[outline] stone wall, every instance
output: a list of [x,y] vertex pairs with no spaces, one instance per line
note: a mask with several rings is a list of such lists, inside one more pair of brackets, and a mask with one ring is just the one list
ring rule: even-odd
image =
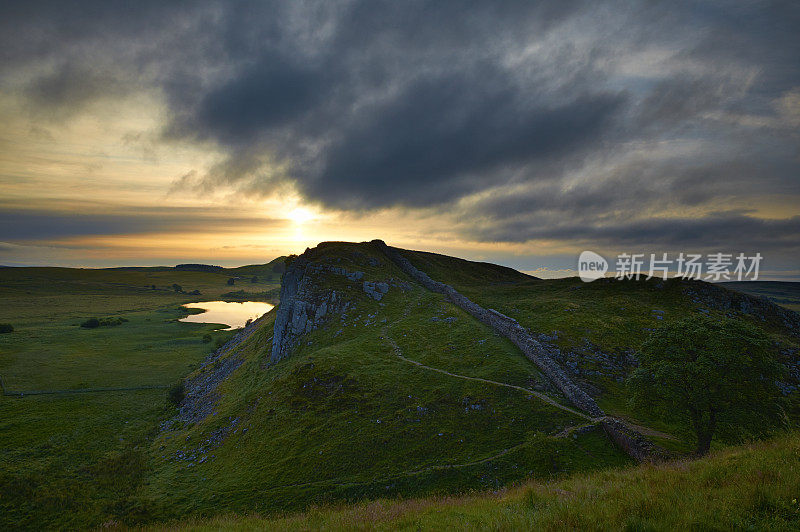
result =
[[372,241],[404,272],[429,290],[446,295],[448,299],[480,321],[492,327],[519,347],[528,359],[534,362],[558,389],[577,407],[594,417],[603,417],[604,413],[592,398],[570,380],[566,373],[552,358],[548,348],[537,340],[515,320],[493,309],[485,309],[461,294],[451,286],[431,279],[428,275],[414,267],[409,261],[394,249],[386,245],[382,240]]
[[630,456],[639,462],[662,460],[668,458],[668,454],[662,449],[655,445],[622,421],[615,418],[607,417],[602,420],[601,425],[608,436],[624,451]]

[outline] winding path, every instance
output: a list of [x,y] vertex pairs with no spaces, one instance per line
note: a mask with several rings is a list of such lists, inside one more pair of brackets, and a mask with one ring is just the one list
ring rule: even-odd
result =
[[488,384],[510,388],[524,393],[530,396],[534,396],[547,403],[557,408],[590,421],[599,422],[603,418],[594,418],[584,413],[561,404],[544,394],[533,390],[518,386],[500,382],[478,377],[472,377],[453,373],[437,368],[425,365],[417,361],[405,357],[396,342],[384,331],[384,337],[391,346],[396,356],[400,359],[406,362],[425,369],[436,372],[456,378],[486,383]]

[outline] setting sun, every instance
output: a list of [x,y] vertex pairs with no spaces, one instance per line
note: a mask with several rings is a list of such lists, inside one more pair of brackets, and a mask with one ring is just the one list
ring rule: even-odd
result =
[[293,221],[294,223],[301,224],[306,222],[314,218],[314,214],[309,210],[304,208],[298,207],[289,212],[287,216],[289,220]]

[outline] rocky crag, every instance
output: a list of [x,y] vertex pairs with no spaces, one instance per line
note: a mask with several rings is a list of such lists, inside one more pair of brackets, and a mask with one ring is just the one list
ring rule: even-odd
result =
[[280,295],[280,303],[277,310],[270,363],[274,364],[289,355],[299,338],[325,324],[332,315],[346,316],[347,312],[355,308],[357,303],[353,297],[348,297],[340,291],[325,286],[324,280],[329,276],[334,276],[347,281],[351,289],[361,292],[372,300],[380,302],[389,291],[391,285],[402,286],[403,283],[395,279],[381,280],[366,280],[364,269],[377,268],[383,264],[376,259],[355,251],[351,261],[345,264],[347,268],[315,254],[318,248],[314,248],[297,257],[292,257],[287,260],[287,268],[283,276]]

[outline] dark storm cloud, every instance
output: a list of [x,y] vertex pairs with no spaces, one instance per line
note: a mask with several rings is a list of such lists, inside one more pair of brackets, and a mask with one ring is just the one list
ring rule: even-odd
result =
[[765,230],[778,248],[796,237],[796,221],[772,222],[752,216],[710,215],[694,221],[672,214],[675,224],[650,230],[644,221],[656,211],[735,201],[752,196],[798,194],[798,110],[782,109],[775,103],[800,87],[800,4],[793,2],[668,2],[637,4],[625,2],[384,2],[355,0],[348,2],[209,2],[164,6],[160,3],[27,3],[5,9],[0,21],[0,54],[5,83],[39,108],[71,108],[120,91],[151,90],[163,96],[168,108],[163,139],[208,143],[226,155],[216,166],[176,179],[176,187],[191,185],[203,191],[225,184],[249,193],[268,193],[277,182],[292,182],[308,200],[339,208],[365,210],[391,206],[430,208],[460,216],[458,231],[477,239],[518,242],[536,238],[580,239],[586,236],[628,243],[637,226],[650,239],[736,238],[737,231],[722,228],[725,223],[754,239]]
[[489,68],[480,70],[469,76],[427,79],[408,88],[401,94],[370,112],[363,121],[348,129],[331,145],[322,174],[304,188],[313,197],[323,197],[336,204],[346,205],[357,199],[374,206],[398,203],[423,206],[442,202],[491,184],[499,167],[513,167],[534,161],[582,152],[596,143],[608,122],[624,101],[622,96],[610,94],[596,94],[579,97],[565,104],[550,106],[522,101],[522,94],[507,88],[509,80],[502,72]]
[[548,223],[541,218],[521,217],[495,225],[486,225],[479,229],[484,239],[496,241],[524,242],[533,239],[565,241],[588,247],[600,247],[621,252],[726,251],[736,250],[743,252],[757,251],[786,254],[800,253],[800,216],[778,220],[768,220],[733,212],[712,214],[701,217],[675,217],[668,219],[614,220],[609,223],[599,223],[595,220],[578,221],[572,220]]

